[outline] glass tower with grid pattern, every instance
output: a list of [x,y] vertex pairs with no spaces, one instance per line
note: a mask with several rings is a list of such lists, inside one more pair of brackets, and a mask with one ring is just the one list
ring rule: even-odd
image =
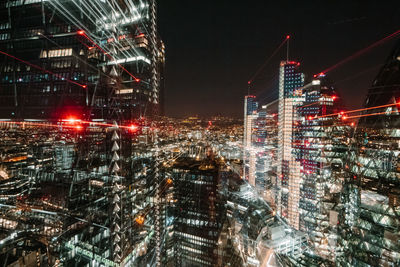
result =
[[[343,198],[344,208],[339,220],[339,224],[341,228],[341,243],[344,252],[341,259],[341,266],[400,266],[400,247],[399,242],[400,232],[400,123],[399,103],[400,95],[400,44],[399,41],[377,76],[368,92],[365,104],[365,108],[386,105],[386,107],[364,111],[365,117],[360,118],[354,137],[354,141],[350,151],[349,160],[346,169],[348,173],[346,177]],[[367,116],[373,113],[381,113],[381,115]]]

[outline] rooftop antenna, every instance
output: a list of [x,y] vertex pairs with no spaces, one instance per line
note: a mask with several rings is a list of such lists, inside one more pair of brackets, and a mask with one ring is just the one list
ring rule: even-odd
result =
[[286,57],[287,55],[286,61],[289,62],[289,47],[290,35],[288,35],[286,36],[287,42],[287,46]]

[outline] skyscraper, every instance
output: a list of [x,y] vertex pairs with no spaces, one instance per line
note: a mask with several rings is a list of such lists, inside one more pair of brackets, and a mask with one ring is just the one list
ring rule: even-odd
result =
[[253,121],[254,116],[258,108],[258,103],[256,100],[256,96],[252,95],[247,95],[246,97],[245,95],[244,110],[244,147],[246,147],[250,146],[251,142],[251,132]]
[[298,221],[297,203],[293,202],[298,198],[299,190],[299,183],[298,179],[300,166],[294,159],[292,152],[293,124],[296,116],[295,107],[298,101],[298,94],[295,90],[304,85],[304,75],[298,71],[300,63],[292,61],[282,61],[280,65],[279,74],[279,98],[278,121],[278,150],[277,189],[277,199],[278,215],[288,220],[289,224],[293,226],[297,229]]
[[327,260],[335,262],[336,258],[338,234],[337,226],[341,192],[344,174],[343,168],[350,136],[350,123],[342,119],[340,113],[342,109],[338,95],[326,78],[321,75],[310,83],[301,88],[303,102],[296,109],[298,117],[294,124],[293,141],[293,155],[300,166],[298,195],[293,195],[293,203],[296,203],[298,220],[294,226],[307,234],[314,253]]
[[[17,218],[8,220],[27,229],[35,229],[35,235],[29,237],[47,248],[49,265],[57,265],[60,261],[67,265],[123,265],[127,266],[160,263],[160,253],[154,247],[160,247],[160,210],[157,191],[160,182],[158,168],[160,162],[157,138],[150,129],[141,139],[150,140],[144,144],[136,141],[138,125],[129,130],[118,127],[142,116],[152,116],[160,113],[161,86],[164,58],[164,46],[157,33],[156,26],[156,2],[152,0],[138,1],[50,1],[34,0],[26,1],[13,0],[0,2],[0,119],[23,121],[44,121],[19,128],[17,122],[8,124],[12,130],[6,131],[3,138],[10,140],[5,148],[25,135],[22,161],[13,171],[12,178],[24,184],[8,201],[14,205],[37,205],[44,213],[29,210],[24,214],[36,219],[21,221]],[[26,252],[23,248],[14,251],[18,258]],[[6,226],[1,229],[9,235],[15,230]],[[8,214],[9,207],[2,206],[1,215]],[[141,127],[148,129],[144,121]],[[62,233],[61,239],[55,237]]]
[[252,95],[245,96],[244,111],[244,130],[243,139],[244,137],[243,146],[243,173],[244,179],[248,180],[251,185],[255,186],[255,152],[252,145],[253,132],[254,128],[254,124],[257,117],[258,102],[256,100],[256,96]]
[[100,3],[101,9],[93,7],[94,2],[77,3],[73,1],[14,1],[3,1],[0,5],[0,56],[1,60],[0,71],[1,78],[0,83],[0,119],[48,119],[57,120],[72,116],[84,119],[108,119],[114,108],[119,107],[121,116],[127,119],[136,118],[160,113],[160,101],[162,101],[164,52],[164,46],[157,33],[156,25],[156,5],[154,0],[142,1],[133,1],[135,5],[127,5],[122,2],[118,6],[104,1]]
[[341,230],[341,242],[344,252],[341,262],[342,266],[400,266],[399,228],[400,222],[400,184],[399,180],[400,174],[399,156],[400,152],[399,143],[400,119],[399,115],[400,81],[400,45],[399,41],[369,89],[365,103],[365,108],[383,106],[383,107],[366,110],[360,119],[354,137],[355,141],[352,146],[348,165],[344,167],[349,172],[346,177],[343,198],[344,208],[339,220]]
[[164,264],[167,266],[215,266],[219,257],[217,252],[218,242],[225,216],[224,205],[221,199],[219,189],[220,182],[217,162],[213,160],[212,156],[207,158],[197,160],[193,158],[183,157],[176,160],[172,165],[169,170],[173,184],[173,188],[171,193],[173,197],[172,204],[168,209],[168,216],[167,221],[169,221],[168,230],[166,234],[166,251]]

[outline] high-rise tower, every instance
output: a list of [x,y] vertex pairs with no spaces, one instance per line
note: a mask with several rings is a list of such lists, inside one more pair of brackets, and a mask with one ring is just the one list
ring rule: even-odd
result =
[[292,61],[282,61],[280,65],[279,76],[279,98],[278,121],[278,148],[277,152],[278,156],[277,183],[277,199],[276,201],[278,209],[277,211],[279,215],[288,220],[291,225],[297,225],[298,217],[296,216],[289,218],[290,214],[295,214],[296,204],[292,202],[293,195],[298,195],[299,187],[298,180],[294,179],[294,177],[298,177],[299,171],[299,167],[292,154],[293,125],[295,118],[295,108],[297,100],[297,95],[296,90],[304,84],[304,75],[298,71],[300,63]]
[[[400,96],[400,44],[399,41],[369,89],[365,104],[365,108],[374,108],[364,112],[363,117],[359,120],[357,129],[354,136],[354,143],[352,147],[347,168],[348,174],[345,183],[343,202],[345,203],[343,213],[339,221],[342,230],[341,237],[341,244],[345,252],[341,261],[341,266],[400,266],[400,249],[399,245],[400,231],[400,160],[399,156],[400,152],[399,140],[400,122],[399,104]],[[380,109],[372,107],[382,106]]]
[[157,33],[156,4],[154,0],[138,1],[110,1],[89,1],[81,3],[66,0],[58,1],[13,1],[3,1],[0,5],[0,57],[1,61],[0,68],[0,119],[31,119],[58,120],[72,115],[88,119],[109,119],[110,109],[117,109],[124,119],[133,119],[143,116],[150,117],[161,113],[160,103],[163,99],[163,80],[164,46]]
[[299,186],[297,195],[293,194],[290,198],[297,207],[291,216],[298,218],[294,226],[307,234],[314,252],[324,259],[335,262],[336,257],[338,233],[337,228],[338,214],[340,202],[340,193],[342,188],[344,172],[343,167],[350,135],[350,128],[349,123],[342,119],[340,115],[331,116],[334,114],[339,114],[342,110],[339,97],[332,85],[321,75],[310,83],[301,88],[303,103],[296,108],[298,116],[294,129],[293,142],[293,154],[300,169],[298,176]]
[[256,100],[256,96],[252,95],[245,96],[244,111],[244,123],[243,156],[243,163],[244,161],[243,173],[244,179],[248,180],[254,187],[255,184],[255,153],[252,147],[252,140],[254,124],[257,117],[258,102]]

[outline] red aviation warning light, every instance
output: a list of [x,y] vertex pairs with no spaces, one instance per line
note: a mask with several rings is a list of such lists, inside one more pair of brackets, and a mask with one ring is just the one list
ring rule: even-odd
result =
[[76,124],[80,122],[81,122],[81,120],[76,118],[77,117],[71,116],[63,120],[64,121],[70,124]]
[[332,96],[332,99],[333,101],[337,99],[337,96],[333,95],[335,96]]
[[134,124],[130,124],[132,125],[129,125],[129,129],[131,132],[135,132],[139,129],[138,125]]
[[76,32],[78,33],[76,34],[81,35],[85,35],[85,31],[81,30],[80,30]]
[[286,39],[290,39],[290,35],[288,35],[287,34]]
[[81,119],[77,119],[79,118],[72,116],[66,117],[68,118],[61,120],[67,124],[66,128],[67,127],[79,132],[83,130],[82,122],[83,123]]

